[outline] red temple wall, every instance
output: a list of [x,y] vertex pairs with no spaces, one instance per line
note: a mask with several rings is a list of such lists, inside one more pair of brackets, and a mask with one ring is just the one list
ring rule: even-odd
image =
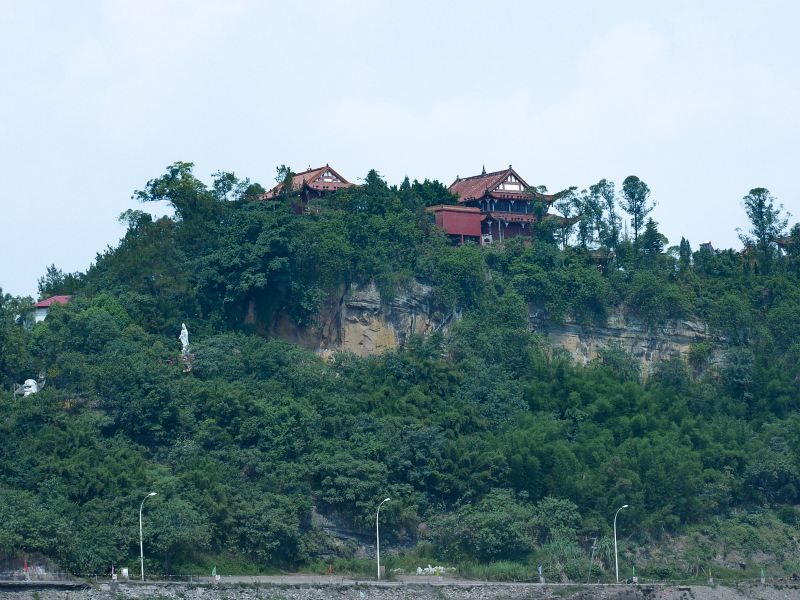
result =
[[481,215],[478,213],[442,210],[436,212],[435,219],[437,225],[445,229],[448,234],[470,236],[481,236]]

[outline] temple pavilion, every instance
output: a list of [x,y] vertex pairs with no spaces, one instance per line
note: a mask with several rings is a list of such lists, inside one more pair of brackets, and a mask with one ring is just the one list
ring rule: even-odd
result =
[[[355,185],[343,177],[326,163],[324,167],[310,168],[300,173],[292,174],[292,194],[300,198],[302,204],[295,204],[295,212],[302,212],[310,201],[320,199],[343,188],[347,188]],[[283,193],[284,184],[280,183],[259,197],[259,200],[271,200],[281,197]]]
[[[557,220],[561,223],[574,223],[575,219],[567,220],[560,216],[548,212],[554,201],[561,197],[565,192],[549,195],[533,190],[509,164],[508,169],[487,173],[484,167],[482,174],[464,178],[457,177],[448,189],[457,199],[457,205],[436,205],[428,208],[429,213],[433,213],[436,225],[442,227],[455,242],[473,241],[482,245],[498,242],[518,236],[532,236],[532,225],[540,218]],[[534,208],[534,201],[540,201],[540,207]]]

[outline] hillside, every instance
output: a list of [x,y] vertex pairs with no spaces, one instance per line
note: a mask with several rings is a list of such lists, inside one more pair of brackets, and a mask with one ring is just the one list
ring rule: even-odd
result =
[[[454,201],[442,184],[428,181],[389,187],[373,170],[361,186],[342,189],[295,215],[291,193],[271,202],[257,200],[264,188],[221,172],[209,186],[194,177],[189,163],[177,163],[135,195],[142,201],[169,200],[175,216],[155,220],[145,212],[127,211],[128,232],[118,246],[101,253],[85,273],[64,274],[54,267],[41,279],[41,295],[72,294],[69,304],[52,306],[46,320],[31,327],[24,322],[31,300],[4,296],[0,310],[0,383],[5,390],[41,372],[47,385],[36,395],[0,397],[0,556],[44,555],[76,573],[106,572],[111,564],[138,564],[138,506],[147,491],[159,492],[145,507],[144,534],[149,572],[193,572],[221,563],[240,573],[287,569],[359,568],[358,557],[370,553],[377,502],[391,496],[381,511],[381,538],[390,548],[389,567],[445,562],[467,574],[502,560],[508,572],[539,562],[551,580],[585,578],[594,537],[596,578],[614,577],[610,520],[620,505],[621,570],[653,578],[698,576],[705,572],[798,571],[800,468],[800,227],[759,236],[758,220],[743,213],[742,228],[755,231],[748,251],[693,249],[686,240],[672,250],[651,219],[634,240],[621,234],[620,194],[598,204],[599,188],[567,197],[582,218],[574,224],[542,220],[531,244],[518,237],[490,246],[455,246],[431,222],[424,208]],[[387,310],[408,290],[424,286],[430,322],[375,354],[317,353],[277,338],[324,333],[325,315],[352,288],[373,289],[373,302]],[[664,352],[643,365],[620,345],[604,344],[586,364],[550,344],[531,322],[548,327],[598,330],[623,315],[651,332],[680,320],[703,323],[710,334],[681,353]],[[191,373],[179,358],[181,322],[190,330]]]

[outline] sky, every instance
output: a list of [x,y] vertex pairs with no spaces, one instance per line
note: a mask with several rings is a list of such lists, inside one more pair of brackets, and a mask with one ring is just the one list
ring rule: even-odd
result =
[[287,164],[297,171],[327,163],[356,183],[373,167],[394,185],[406,177],[444,181],[513,166],[527,182],[553,191],[572,186],[584,188],[604,177],[618,183],[633,173],[650,185],[659,229],[676,245],[684,235],[694,247],[708,240],[717,248],[740,247],[735,229],[748,227],[741,199],[753,187],[767,187],[796,221],[800,218],[800,41],[800,4],[792,1],[540,1],[294,0],[80,0],[76,2],[0,0],[0,287],[5,293],[36,296],[37,280],[52,263],[66,272],[85,271],[101,251],[114,246],[125,232],[118,215],[129,208],[164,211],[164,207],[137,204],[130,196],[175,161],[191,161],[202,180],[221,169],[272,187],[277,165]]

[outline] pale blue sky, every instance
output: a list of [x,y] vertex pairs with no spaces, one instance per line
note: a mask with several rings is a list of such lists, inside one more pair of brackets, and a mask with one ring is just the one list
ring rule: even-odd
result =
[[328,162],[353,181],[375,168],[394,184],[406,176],[444,181],[512,164],[528,182],[554,190],[573,185],[585,187],[606,176],[619,184],[630,173],[647,181],[658,204],[653,216],[673,244],[684,234],[694,246],[709,239],[718,247],[738,247],[735,228],[747,225],[740,198],[752,187],[767,186],[796,217],[800,215],[800,35],[800,5],[790,1],[472,2],[323,0],[276,2],[248,0],[89,0],[73,2],[0,0],[0,288],[15,294],[35,294],[37,279],[52,262],[66,271],[86,270],[98,251],[116,243],[123,232],[117,215],[136,204],[130,194],[175,160],[194,161],[201,178],[216,170],[232,170],[270,187],[278,164],[285,163],[298,170]]

